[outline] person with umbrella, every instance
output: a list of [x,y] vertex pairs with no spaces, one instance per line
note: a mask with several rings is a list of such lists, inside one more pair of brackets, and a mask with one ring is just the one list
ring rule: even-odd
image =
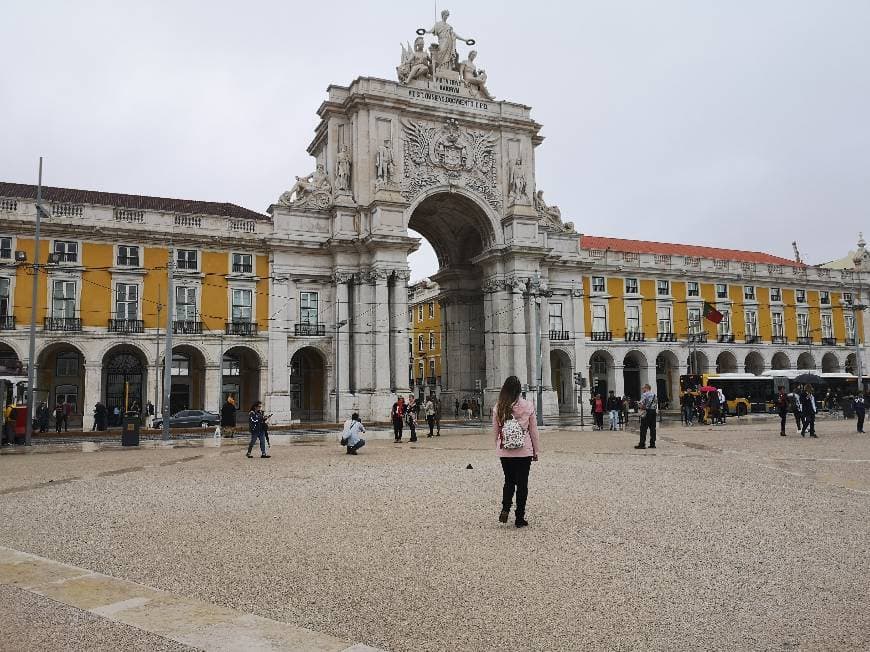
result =
[[794,391],[788,393],[787,396],[789,403],[790,409],[795,419],[798,434],[800,433],[803,425],[802,410],[802,405],[800,393],[801,388],[799,384],[792,390]]
[[777,412],[780,418],[781,428],[780,436],[786,436],[786,422],[788,414],[789,402],[788,396],[785,391],[785,387],[781,385],[778,388],[776,403]]
[[852,401],[857,419],[857,433],[864,433],[863,427],[865,418],[865,411],[866,409],[864,396],[859,392]]
[[808,427],[810,432],[810,437],[817,438],[815,431],[815,416],[818,410],[814,394],[813,386],[810,384],[804,386],[804,391],[801,396],[801,409],[803,420],[803,427],[801,431],[801,436],[804,437]]

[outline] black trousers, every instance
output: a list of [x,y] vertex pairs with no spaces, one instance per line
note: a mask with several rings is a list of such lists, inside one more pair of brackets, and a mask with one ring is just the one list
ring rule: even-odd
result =
[[433,436],[434,427],[435,423],[435,415],[427,415],[426,418],[429,430],[428,436],[431,437]]
[[781,423],[781,434],[785,434],[786,430],[786,424],[788,413],[787,411],[779,411],[779,415]]
[[856,411],[857,421],[857,432],[863,432],[863,428],[865,417],[865,410]]
[[393,420],[394,435],[395,441],[400,441],[402,437],[403,433],[403,420],[400,418],[394,417]]
[[803,425],[803,421],[802,414],[800,411],[795,410],[793,413],[797,427],[800,431]]
[[260,451],[261,449],[261,455],[266,455],[266,436],[264,432],[260,430],[251,433],[251,437],[247,451],[247,454],[250,454],[255,444],[259,441]]
[[416,428],[416,420],[413,418],[411,418],[408,423],[410,430],[411,435],[410,437],[410,441],[417,441]]
[[532,461],[532,457],[500,457],[505,479],[503,488],[502,505],[503,511],[510,511],[514,494],[516,490],[516,506],[515,515],[516,519],[524,518],[528,491],[528,478]]
[[802,434],[806,433],[808,427],[811,435],[815,435],[815,414],[809,410],[807,413],[803,415],[803,425]]
[[350,453],[359,449],[363,447],[366,443],[364,439],[360,438],[358,442],[355,445],[351,446],[350,445],[345,448],[347,448],[347,452]]
[[640,428],[640,446],[646,446],[647,430],[649,430],[649,446],[655,446],[656,442],[656,411],[647,409],[645,415],[641,417]]
[[603,412],[601,413],[596,413],[598,412],[594,413],[594,420],[596,425],[599,429],[603,429],[603,416],[604,418]]

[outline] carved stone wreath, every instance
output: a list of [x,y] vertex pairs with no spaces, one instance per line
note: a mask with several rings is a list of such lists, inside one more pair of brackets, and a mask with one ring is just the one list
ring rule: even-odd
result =
[[501,210],[501,198],[498,188],[495,155],[496,135],[462,128],[455,119],[449,118],[443,127],[437,127],[414,121],[403,121],[403,164],[404,173],[401,183],[401,193],[408,202],[427,188],[442,184],[460,185],[480,195],[496,210]]

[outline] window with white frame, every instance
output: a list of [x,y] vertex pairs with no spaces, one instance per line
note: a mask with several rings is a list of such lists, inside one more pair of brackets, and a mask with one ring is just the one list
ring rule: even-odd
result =
[[424,337],[422,334],[418,336],[418,351],[421,352],[425,351],[425,342]]
[[423,360],[418,361],[418,378],[422,379],[424,376],[425,364]]
[[223,376],[237,376],[241,375],[241,370],[240,361],[238,357],[224,354],[223,359]]
[[727,284],[717,283],[715,287],[716,289],[716,299],[728,299],[728,288]]
[[52,317],[62,319],[74,318],[76,315],[76,282],[67,280],[54,280],[52,288]]
[[592,330],[595,332],[603,332],[607,331],[607,321],[606,306],[601,304],[592,305]]
[[231,309],[232,323],[248,323],[252,322],[252,307],[253,291],[249,289],[233,289],[231,297],[232,303]]
[[71,351],[57,353],[56,362],[56,376],[61,377],[73,377],[78,375],[79,371],[79,365],[80,357],[78,353]]
[[198,250],[177,249],[176,252],[176,265],[179,270],[197,271],[198,267]]
[[695,281],[689,281],[687,284],[687,296],[692,297],[696,297],[700,296],[700,289],[699,282]]
[[551,302],[549,305],[549,330],[552,332],[559,332],[563,331],[563,307],[562,303],[556,302]]
[[639,294],[639,286],[637,278],[625,278],[625,294]]
[[853,315],[848,314],[844,315],[846,337],[851,339],[855,339],[855,320]]
[[833,330],[832,315],[823,313],[821,316],[822,336],[824,338],[833,338]]
[[319,324],[319,293],[312,291],[300,292],[300,322],[304,324]]
[[177,286],[176,291],[175,320],[180,322],[197,321],[197,291],[195,287],[187,286]]
[[171,375],[176,376],[190,376],[190,358],[186,355],[179,353],[175,353],[172,355],[171,366]]
[[672,329],[671,308],[666,306],[659,306],[657,309],[658,331],[660,333],[671,333]]
[[422,322],[424,319],[424,309],[422,304],[418,306],[418,322]]
[[252,254],[238,253],[232,253],[232,273],[240,273],[249,274],[253,272],[253,258]]
[[666,296],[670,295],[670,282],[667,280],[657,280],[657,296]]
[[780,302],[782,299],[781,288],[777,287],[770,288],[770,301],[775,302]]
[[784,318],[782,312],[772,312],[771,314],[772,332],[773,337],[784,337]]
[[10,279],[6,277],[0,277],[0,318],[4,318],[10,316],[12,313],[12,305],[10,302]]
[[744,300],[748,300],[753,301],[756,299],[756,291],[755,286],[750,285],[746,285],[744,288]]
[[640,314],[640,308],[636,305],[629,305],[625,307],[626,325],[626,332],[630,334],[641,333]]
[[434,317],[434,301],[428,303],[428,315],[429,319],[433,319]]
[[804,338],[809,337],[808,315],[805,313],[799,313],[796,315],[797,319],[797,327],[798,337],[802,337]]
[[757,317],[757,312],[753,310],[744,311],[745,323],[745,332],[747,337],[758,336]]
[[53,253],[57,255],[59,262],[78,262],[78,242],[74,241],[55,240],[53,244]]
[[428,362],[429,368],[429,378],[435,378],[436,376],[436,362],[434,358],[430,358]]
[[592,292],[603,293],[606,291],[605,277],[601,276],[592,276]]
[[820,298],[820,305],[830,305],[830,292],[825,290],[819,292]]
[[436,347],[435,336],[434,332],[429,331],[429,350],[434,350]]
[[12,247],[12,237],[0,237],[0,259],[11,259],[13,254]]
[[721,310],[719,311],[722,315],[722,319],[717,326],[717,331],[719,335],[731,335],[731,327],[730,310]]
[[701,308],[688,308],[688,316],[689,334],[697,334],[702,332],[701,319]]
[[129,283],[117,283],[115,294],[115,319],[120,320],[134,320],[138,319],[138,298],[139,290],[138,285]]
[[138,246],[124,245],[118,245],[116,263],[118,266],[133,267],[140,267],[140,255]]
[[796,303],[802,304],[806,303],[806,289],[795,289],[795,295]]

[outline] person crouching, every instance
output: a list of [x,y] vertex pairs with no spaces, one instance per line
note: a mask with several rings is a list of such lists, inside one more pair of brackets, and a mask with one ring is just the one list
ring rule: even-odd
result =
[[343,431],[341,441],[346,447],[346,454],[351,455],[357,455],[357,451],[366,444],[365,440],[359,436],[365,432],[365,427],[361,422],[358,413],[353,413],[350,419],[345,422]]

